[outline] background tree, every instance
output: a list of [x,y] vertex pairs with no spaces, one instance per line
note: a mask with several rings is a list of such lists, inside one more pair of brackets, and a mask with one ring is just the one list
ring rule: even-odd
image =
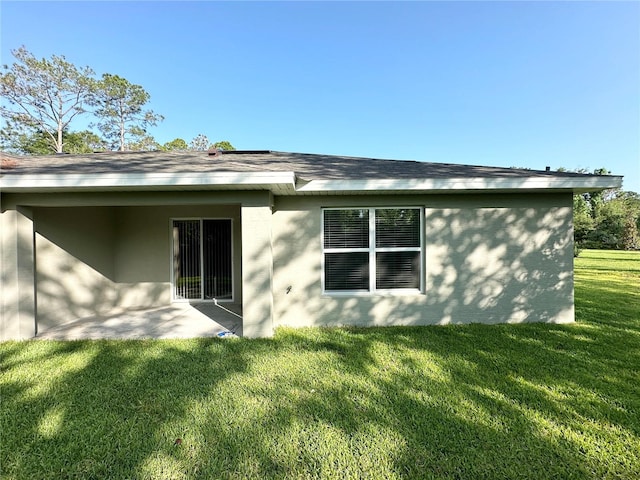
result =
[[189,149],[195,151],[205,151],[209,149],[212,144],[211,143],[206,135],[202,134],[198,134],[197,136],[192,139],[189,145]]
[[157,114],[150,110],[142,110],[151,98],[142,86],[133,84],[118,75],[104,74],[101,81],[97,85],[97,107],[95,114],[98,118],[97,126],[108,141],[112,142],[112,147],[124,152],[128,146],[149,143],[146,130],[150,126],[154,126],[165,118],[161,115]]
[[63,152],[63,132],[67,129],[74,118],[86,112],[86,107],[94,104],[95,94],[95,82],[93,78],[94,71],[88,67],[78,68],[66,60],[64,56],[53,55],[49,60],[45,59],[37,60],[24,46],[11,51],[17,61],[10,67],[5,65],[0,76],[0,95],[5,101],[0,104],[0,113],[7,123],[7,128],[44,132],[52,152]]
[[189,149],[193,151],[206,151],[212,148],[217,148],[222,150],[231,151],[236,150],[234,146],[228,141],[224,140],[212,143],[206,135],[202,134],[198,134],[197,136],[192,139],[189,145]]
[[589,234],[594,228],[594,220],[591,215],[591,208],[584,195],[577,195],[579,194],[573,196],[573,212],[574,234],[574,239],[577,244],[582,244],[587,238]]
[[185,151],[189,150],[189,146],[184,139],[180,138],[175,139],[166,143],[161,146],[161,150],[166,151]]
[[64,152],[69,153],[77,153],[75,154],[100,152],[108,150],[108,145],[106,141],[98,135],[89,130],[84,130],[77,132],[69,132],[63,134],[64,144]]
[[640,250],[640,228],[638,220],[634,221],[632,217],[628,217],[625,219],[625,223],[622,236],[622,248],[625,250]]
[[216,148],[227,151],[236,150],[234,146],[229,142],[225,140],[211,143],[206,135],[202,134],[198,134],[188,145],[185,140],[181,138],[177,138],[160,146],[160,150],[165,151],[205,151],[212,148]]
[[596,248],[617,249],[622,249],[622,239],[624,228],[628,212],[623,202],[615,199],[606,202],[598,197],[597,209],[593,210],[594,218],[594,227],[587,237],[587,241],[593,242]]
[[[609,189],[602,191],[574,195],[573,206],[574,232],[574,239],[577,249],[583,248],[640,250],[639,232],[640,228],[640,195],[635,192],[628,192],[621,189]],[[601,168],[594,170],[594,175],[606,175],[610,173],[607,169]],[[583,171],[579,173],[587,173]]]
[[224,140],[222,141],[214,142],[213,147],[226,151],[233,151],[237,149],[228,141]]
[[[26,130],[19,131],[15,130],[7,130],[3,129],[0,133],[2,140],[0,143],[2,150],[14,153],[28,155],[45,155],[53,153],[49,136],[41,130],[32,131]],[[77,132],[69,132],[65,130],[62,133],[64,153],[89,153],[107,150],[107,144],[100,136],[88,130]]]
[[161,150],[161,146],[155,139],[152,135],[147,135],[143,130],[138,130],[134,128],[132,132],[131,139],[126,143],[124,147],[121,151],[152,151]]
[[52,146],[51,138],[47,134],[41,130],[37,130],[12,123],[7,122],[4,127],[0,130],[0,149],[4,151],[18,154],[33,155],[42,155],[56,153]]

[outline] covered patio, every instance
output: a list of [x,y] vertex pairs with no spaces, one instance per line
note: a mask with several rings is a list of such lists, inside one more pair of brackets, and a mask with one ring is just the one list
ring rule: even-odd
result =
[[114,309],[106,314],[85,317],[56,326],[36,335],[34,339],[51,340],[116,339],[153,339],[213,337],[231,334],[242,337],[242,323],[241,310],[238,305],[217,305],[213,303],[173,303],[173,304],[156,308],[134,309]]
[[[270,239],[271,197],[269,192],[181,192],[85,192],[56,198],[27,194],[2,215],[3,277],[3,299],[15,298],[20,300],[3,309],[0,338],[78,339],[83,338],[179,338],[212,337],[229,330],[238,336],[258,337],[272,335],[271,258]],[[13,204],[4,201],[7,196],[3,194],[3,208]]]

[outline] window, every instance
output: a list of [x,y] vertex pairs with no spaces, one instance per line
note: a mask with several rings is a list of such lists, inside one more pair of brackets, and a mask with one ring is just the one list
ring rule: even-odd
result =
[[213,299],[224,300],[229,300],[233,298],[232,254],[231,219],[197,219],[193,220],[172,220],[173,249],[173,297],[177,300],[209,300]]
[[363,209],[323,209],[323,288],[325,292],[335,293],[346,292],[405,291],[421,291],[422,242],[421,208],[365,208]]

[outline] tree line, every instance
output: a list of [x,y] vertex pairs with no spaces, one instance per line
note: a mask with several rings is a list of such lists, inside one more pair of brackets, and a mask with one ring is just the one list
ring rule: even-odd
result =
[[[629,250],[640,250],[640,195],[635,192],[618,189],[611,189],[598,192],[593,192],[574,195],[573,200],[574,243],[576,257],[583,248]],[[593,173],[597,175],[606,175],[611,173],[604,168],[596,169]],[[578,173],[586,173],[584,170]]]
[[[98,79],[90,66],[78,67],[70,62],[63,56],[54,55],[48,59],[38,59],[23,46],[11,51],[16,60],[11,66],[4,65],[0,74],[0,113],[5,121],[0,131],[0,149],[22,154],[81,153],[110,150],[128,151],[143,150],[207,150],[213,147],[228,150],[236,149],[227,141],[212,142],[203,134],[199,134],[188,143],[184,139],[178,138],[160,145],[147,130],[164,120],[164,116],[146,108],[151,96],[142,86],[133,84],[121,76],[105,73]],[[72,123],[82,116],[92,116],[88,130],[72,131]]]

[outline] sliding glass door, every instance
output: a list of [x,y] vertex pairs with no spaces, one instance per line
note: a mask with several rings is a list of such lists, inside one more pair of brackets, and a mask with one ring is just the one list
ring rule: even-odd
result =
[[188,220],[172,220],[173,248],[173,299],[198,300],[229,300],[233,299],[232,250],[232,232],[230,219],[190,219]]

